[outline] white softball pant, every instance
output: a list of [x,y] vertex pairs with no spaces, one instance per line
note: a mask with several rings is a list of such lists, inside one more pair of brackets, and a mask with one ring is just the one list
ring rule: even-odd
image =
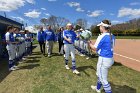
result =
[[84,41],[82,40],[80,40],[80,47],[83,51],[84,47]]
[[69,54],[71,54],[72,62],[72,70],[75,70],[76,68],[75,55],[75,48],[73,44],[64,44],[65,56],[65,65],[68,65]]
[[98,82],[102,82],[100,83],[102,84],[104,89],[106,93],[111,93],[112,89],[111,91],[111,87],[107,79],[108,75],[108,71],[111,66],[113,65],[114,61],[114,59],[112,58],[107,58],[99,56],[97,66],[97,73],[96,73],[98,77]]
[[14,60],[16,56],[15,47],[15,45],[9,44],[10,45],[6,45],[8,46],[6,47],[8,52],[9,58],[9,60]]
[[67,59],[69,59],[69,55],[71,54],[72,61],[75,61],[75,49],[73,44],[64,44],[65,55],[65,59],[69,60]]

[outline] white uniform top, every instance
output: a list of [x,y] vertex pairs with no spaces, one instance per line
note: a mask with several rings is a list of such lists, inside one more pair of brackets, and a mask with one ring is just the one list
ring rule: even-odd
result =
[[[10,32],[7,32],[5,35],[5,37],[6,41],[10,41]],[[10,50],[11,46],[10,48],[11,44],[9,44],[11,43],[7,44],[7,47],[6,45],[7,50]]]

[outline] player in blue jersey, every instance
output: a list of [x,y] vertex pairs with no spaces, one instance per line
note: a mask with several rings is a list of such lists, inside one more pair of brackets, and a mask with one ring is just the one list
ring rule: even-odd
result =
[[25,30],[25,38],[26,50],[26,55],[30,55],[31,53],[31,47],[30,49],[31,45],[31,38],[32,40],[30,32],[27,30]]
[[78,74],[79,74],[79,71],[76,70],[75,56],[75,52],[74,41],[75,41],[77,36],[76,37],[76,33],[71,29],[73,29],[72,24],[68,23],[66,27],[68,29],[63,31],[63,35],[64,41],[63,40],[64,44],[65,56],[65,65],[66,69],[70,69],[68,65],[68,62],[69,54],[71,54],[72,62],[72,67],[73,73]]
[[114,35],[113,34],[112,35],[110,31],[111,23],[107,20],[103,20],[100,24],[96,25],[99,26],[100,30],[101,33],[103,33],[99,36],[98,37],[94,45],[92,42],[89,42],[89,44],[92,50],[95,50],[98,54],[99,56],[97,66],[97,73],[96,73],[98,78],[97,85],[95,86],[92,85],[91,88],[94,90],[96,90],[96,92],[100,93],[100,91],[102,85],[105,91],[105,93],[112,93],[112,90],[110,85],[107,79],[108,73],[109,68],[113,65],[114,61],[113,56],[113,50],[115,39]]
[[[14,27],[14,36],[15,42],[19,42],[16,44],[15,45],[15,53],[16,57],[15,55],[15,61],[18,62],[20,60],[19,55],[19,43],[20,45],[19,36],[20,38],[19,32],[19,28],[18,27]],[[16,67],[18,66],[14,66]],[[17,69],[18,69],[19,68],[17,68]]]
[[6,48],[8,52],[9,58],[9,71],[11,71],[16,70],[14,66],[15,66],[15,60],[14,60],[16,56],[15,53],[15,44],[17,44],[17,41],[16,43],[13,35],[14,29],[14,27],[12,26],[8,26],[7,29],[7,33],[5,35],[7,45]]

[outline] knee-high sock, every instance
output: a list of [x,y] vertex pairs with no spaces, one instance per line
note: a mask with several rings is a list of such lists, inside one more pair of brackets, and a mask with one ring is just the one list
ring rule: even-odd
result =
[[100,90],[102,85],[101,81],[100,80],[98,76],[97,87],[97,89]]
[[76,65],[75,61],[72,61],[72,69],[75,70],[76,69]]
[[68,65],[68,61],[69,60],[65,59],[65,65]]

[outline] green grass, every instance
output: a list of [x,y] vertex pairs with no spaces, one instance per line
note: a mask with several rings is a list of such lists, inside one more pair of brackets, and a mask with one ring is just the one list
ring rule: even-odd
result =
[[33,41],[33,45],[38,44],[38,41],[36,39]]
[[116,39],[140,39],[140,36],[116,36]]
[[[80,71],[80,75],[77,75],[73,74],[71,70],[66,70],[64,67],[64,60],[63,56],[59,56],[57,53],[57,45],[55,45],[54,52],[55,52],[51,58],[45,57],[40,54],[38,46],[36,49],[35,49],[32,56],[27,57],[27,60],[23,63],[18,65],[20,69],[9,73],[7,69],[7,65],[6,61],[1,61],[0,64],[0,93],[97,93],[93,91],[92,91],[90,87],[92,84],[96,84],[97,77],[96,76],[96,71],[97,57],[94,57],[88,60],[85,59],[85,57],[76,56],[77,69]],[[135,71],[128,68],[118,63],[115,63],[111,69],[109,71],[109,81],[111,84],[113,91],[113,93],[140,93],[140,72]],[[71,62],[70,60],[69,65],[71,68]],[[104,93],[103,90],[102,93]]]

